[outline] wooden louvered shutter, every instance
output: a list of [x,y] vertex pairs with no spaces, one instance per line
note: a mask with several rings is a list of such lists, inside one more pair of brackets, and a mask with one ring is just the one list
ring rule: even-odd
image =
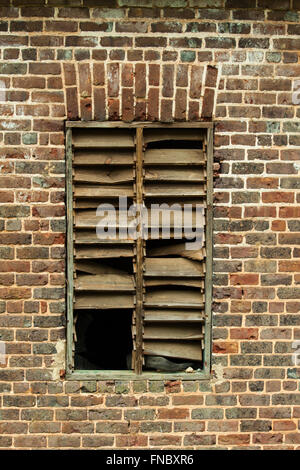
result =
[[[205,284],[206,262],[205,233],[205,213],[201,220],[194,218],[196,205],[206,208],[207,191],[206,180],[206,130],[198,128],[162,127],[147,125],[114,127],[74,126],[68,139],[69,151],[72,156],[72,165],[69,161],[67,178],[72,181],[72,194],[68,193],[68,216],[72,223],[68,230],[68,280],[68,308],[73,311],[75,321],[77,312],[92,309],[107,314],[113,309],[132,309],[132,367],[138,375],[147,364],[147,356],[162,356],[174,362],[187,361],[202,365],[203,356],[205,327]],[[99,239],[96,233],[97,217],[96,210],[100,203],[108,202],[114,207],[117,215],[120,195],[128,197],[128,206],[134,203],[144,204],[148,211],[148,238],[119,238],[120,224],[116,228],[115,239]],[[152,237],[151,229],[162,228],[162,218],[152,219],[150,210],[153,204],[176,205],[182,209],[185,203],[193,206],[191,230],[195,230],[195,224],[199,222],[204,233],[195,250],[186,249],[187,238],[175,236],[178,220],[176,212],[170,212],[170,238],[164,238],[160,230],[158,236]],[[98,335],[109,335],[113,341],[114,331],[101,331]],[[70,331],[69,327],[68,340],[72,342]]]
[[[134,160],[135,146],[135,130],[121,129],[80,129],[73,129],[72,135],[73,157],[73,244],[74,248],[73,257],[74,270],[73,275],[73,305],[75,321],[78,311],[99,310],[99,315],[109,315],[112,309],[133,309],[135,305],[135,280],[132,269],[135,253],[134,239],[120,239],[117,226],[115,239],[97,238],[96,227],[99,218],[96,214],[96,210],[100,203],[108,203],[115,207],[117,213],[120,196],[127,196],[129,205],[133,203],[135,182],[135,164]],[[113,331],[99,331],[99,342],[102,335],[109,336],[113,342]],[[128,261],[127,265],[128,269],[121,264],[124,258]],[[112,217],[110,226],[114,227],[115,222]]]
[[[146,240],[145,247],[144,280],[145,290],[143,342],[144,356],[153,355],[173,360],[202,361],[204,327],[204,299],[205,251],[203,244],[195,252],[187,250],[183,233],[181,239],[176,239],[174,234],[176,219],[174,214],[169,240],[164,240],[162,233],[158,240]],[[144,200],[147,208],[156,203],[169,205],[176,204],[182,208],[184,203],[191,203],[194,211],[196,204],[205,206],[206,184],[206,163],[202,137],[199,129],[174,129],[145,129],[143,137],[144,143]],[[201,221],[203,228],[203,243],[204,241],[204,216]]]

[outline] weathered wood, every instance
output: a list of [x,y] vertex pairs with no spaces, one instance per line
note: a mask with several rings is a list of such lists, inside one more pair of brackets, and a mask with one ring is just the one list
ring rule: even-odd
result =
[[173,127],[168,129],[163,128],[157,129],[148,129],[144,131],[144,141],[146,144],[151,142],[168,141],[189,141],[191,140],[196,142],[203,141],[203,136],[198,129],[182,129]]
[[195,322],[203,323],[205,319],[204,318],[204,312],[197,310],[194,311],[167,309],[154,310],[150,309],[145,309],[144,321],[145,323],[150,322],[174,322],[178,323]]
[[145,204],[147,208],[151,208],[151,204],[160,204],[166,202],[169,206],[176,204],[180,205],[183,211],[184,206],[187,205],[192,206],[193,210],[199,207],[203,208],[204,211],[206,208],[206,202],[202,195],[199,196],[179,198],[175,194],[172,198],[172,196],[168,196],[167,201],[159,201],[159,203],[155,197],[152,198],[148,196],[145,200]]
[[85,183],[112,184],[125,183],[129,181],[133,181],[134,174],[133,173],[133,169],[128,168],[114,169],[102,169],[97,167],[89,168],[84,167],[80,167],[75,169],[74,180],[76,182]]
[[151,287],[168,286],[176,286],[174,285],[180,286],[193,287],[201,289],[204,289],[204,280],[191,278],[180,278],[180,279],[165,277],[159,277],[157,278],[146,278],[144,282],[146,286]]
[[206,262],[205,295],[206,302],[205,303],[205,314],[206,318],[205,327],[204,352],[204,356],[203,360],[204,370],[206,373],[210,373],[211,361],[211,340],[212,334],[211,330],[212,322],[212,295],[213,273],[213,266],[212,268],[213,260],[213,159],[213,129],[208,129],[204,147],[207,153],[207,206],[208,208],[206,216],[206,255],[207,253]]
[[158,129],[164,128],[169,129],[173,127],[177,129],[178,128],[198,128],[200,133],[202,129],[207,129],[213,128],[214,122],[202,122],[198,121],[192,122],[191,121],[185,122],[166,123],[143,121],[135,122],[113,121],[105,121],[101,122],[95,121],[66,121],[66,127],[73,128],[84,128],[82,129],[91,128],[129,128],[133,129],[140,128],[151,129],[160,128]]
[[74,344],[73,335],[73,326],[74,322],[73,313],[73,278],[74,274],[73,259],[73,214],[72,199],[73,201],[72,192],[72,160],[73,156],[72,149],[72,130],[68,128],[66,135],[66,206],[67,218],[66,216],[67,224],[67,241],[66,245],[67,251],[67,294],[66,298],[67,308],[67,345],[66,370],[70,373],[72,372],[74,363],[73,358],[73,348]]
[[133,276],[126,274],[108,274],[104,275],[103,274],[99,275],[82,275],[78,276],[75,282],[75,291],[115,291],[117,296],[117,291],[128,291],[133,292],[135,289],[134,280]]
[[144,332],[143,336],[144,340],[186,340],[192,341],[199,340],[203,338],[203,334],[198,324],[181,325],[173,324],[165,323],[167,324],[148,324],[144,326]]
[[174,290],[166,289],[158,289],[147,292],[145,296],[145,300],[144,304],[148,307],[164,307],[197,308],[201,308],[204,303],[204,296],[201,292],[197,290],[187,289],[179,289]]
[[157,208],[153,205],[151,208],[147,207],[148,213],[148,227],[181,227],[185,229],[196,227],[199,229],[204,228],[205,224],[205,220],[204,213],[193,211],[189,211],[184,212],[180,207],[173,210],[171,206],[167,208]]
[[[129,309],[134,307],[134,297],[132,294],[118,293],[115,296],[110,293],[76,293],[74,307],[76,309],[94,309],[98,310],[111,309]],[[113,336],[111,339],[113,340]]]
[[145,181],[182,181],[186,182],[186,183],[190,181],[195,182],[205,182],[205,170],[201,168],[197,169],[177,168],[151,167],[147,167],[145,173],[145,178],[144,176]]
[[116,129],[112,130],[102,129],[90,129],[88,130],[78,130],[73,132],[73,144],[75,148],[134,148],[134,143],[133,134],[127,130],[120,130]]
[[75,251],[75,259],[91,259],[96,258],[94,259],[107,258],[114,258],[133,257],[133,246],[111,246],[113,245],[107,246],[84,246],[78,245]]
[[200,342],[182,342],[182,343],[174,341],[164,341],[146,340],[144,343],[144,355],[152,355],[168,357],[172,358],[185,359],[196,361],[200,361],[202,358],[202,351]]
[[183,197],[200,196],[204,196],[206,193],[206,188],[205,184],[149,184],[149,183],[145,185],[144,193],[146,197],[173,197],[175,196],[183,198]]
[[75,263],[75,269],[78,271],[90,274],[116,274],[120,275],[124,274],[124,270],[113,267],[106,263],[102,261],[101,262],[85,260],[81,259],[83,260],[76,260]]
[[186,258],[193,260],[202,261],[205,256],[205,250],[204,248],[196,250],[186,250],[186,243],[174,243],[172,244],[166,245],[158,247],[147,249],[147,253],[149,257],[156,257],[168,255],[179,255]]
[[102,150],[87,150],[82,149],[78,150],[75,150],[74,161],[74,166],[89,165],[133,165],[133,151],[125,151],[121,149],[118,150],[108,149],[104,151]]
[[76,185],[74,189],[74,193],[75,197],[89,198],[93,197],[110,198],[117,198],[121,196],[133,197],[134,193],[132,185],[97,186],[80,185]]
[[171,168],[174,165],[205,165],[204,155],[203,151],[199,149],[177,149],[171,148],[169,149],[148,149],[145,153],[145,165],[170,165]]
[[204,264],[199,262],[181,258],[146,258],[145,263],[145,277],[151,276],[158,277],[158,276],[175,277],[204,277]]
[[[171,323],[167,325],[166,331],[162,333],[166,335],[168,332],[170,336],[166,336],[166,337],[171,339],[168,341],[159,340],[159,336],[155,335],[155,331],[147,329],[145,336],[145,343],[150,340],[151,335],[154,337],[157,343],[161,343],[162,341],[168,345],[172,342],[177,343],[173,340],[177,337],[179,342],[181,330],[185,328],[184,322],[189,322],[196,321],[201,324],[203,323],[203,316],[201,317],[201,321],[197,319],[198,320],[192,320],[192,314],[204,315],[198,310],[204,308],[204,296],[201,292],[201,288],[203,291],[203,276],[199,276],[198,278],[192,277],[187,277],[185,278],[181,276],[177,278],[175,276],[171,277],[165,273],[162,278],[159,278],[152,276],[150,278],[146,277],[146,285],[147,289],[146,302],[152,299],[157,300],[157,299],[163,302],[169,299],[173,305],[171,306],[176,306],[176,302],[179,302],[176,289],[156,289],[150,286],[157,285],[157,282],[160,282],[160,286],[165,285],[176,286],[180,292],[180,296],[185,302],[183,305],[179,304],[177,308],[181,308],[181,310],[166,310],[173,313],[176,311],[184,314],[189,315],[190,320],[186,317],[182,320],[177,316],[177,321],[182,323],[182,328],[178,330],[178,336],[174,336],[176,332],[174,331],[173,339],[168,327],[172,326],[172,320],[167,319],[166,321]],[[185,184],[173,184],[175,185],[169,184],[170,188],[175,190],[173,197],[168,191],[167,195],[162,195],[162,197],[166,197],[168,203],[172,200],[178,202],[178,200],[187,202],[193,198],[195,201],[195,194],[188,195],[186,190],[188,186],[192,185],[185,182],[189,181],[193,181],[193,172],[186,169],[186,167],[181,170],[180,172],[180,168],[174,168],[174,172],[170,170],[171,166],[175,164],[182,165],[192,165],[193,171],[198,172],[198,176],[195,175],[195,180],[199,182],[199,174],[203,175],[202,179],[204,179],[204,174],[202,171],[198,171],[197,164],[200,168],[204,163],[204,154],[202,150],[198,149],[178,149],[177,156],[178,154],[178,162],[171,163],[167,160],[165,164],[170,164],[170,168],[161,168],[162,171],[158,170],[155,168],[146,168],[146,180],[149,176],[149,183],[146,184],[146,195],[147,193],[147,188],[155,186],[151,181],[181,181]],[[98,151],[89,150],[91,151],[84,151],[80,149],[84,147],[79,147],[79,151],[75,149],[76,154],[79,153],[78,154],[82,153],[82,158],[80,162],[80,158],[75,164],[75,181],[76,179],[76,173],[82,177],[87,179],[87,181],[83,180],[79,181],[79,183],[85,182],[90,183],[90,185],[76,184],[75,191],[75,196],[78,197],[76,194],[77,188],[78,186],[80,192],[80,187],[86,186],[88,191],[90,191],[90,195],[87,197],[86,192],[82,199],[77,199],[75,205],[76,210],[77,214],[81,211],[77,211],[77,207],[82,207],[86,204],[94,204],[86,207],[91,209],[97,207],[98,205],[97,197],[99,198],[99,203],[101,203],[101,198],[105,198],[105,201],[110,198],[115,198],[121,195],[128,195],[123,193],[120,194],[119,188],[121,187],[120,182],[124,182],[121,180],[115,181],[108,181],[106,182],[102,179],[96,181],[96,172],[99,172],[100,165],[104,165],[106,164],[105,154],[110,153],[106,151],[105,152],[101,151],[103,156],[102,161],[100,164],[97,162],[96,164],[96,154]],[[110,249],[111,247],[110,245],[116,246],[116,242],[112,243],[112,240],[99,240],[95,237],[90,238],[89,231],[87,230],[76,230],[74,240],[76,247],[75,254],[77,250],[85,249],[90,250],[90,248],[94,248],[98,249],[98,244],[100,249]],[[160,253],[152,254],[148,251],[147,255],[161,257],[178,255],[183,258],[183,261],[195,260],[196,259],[202,261],[204,253],[202,250],[187,250],[186,249],[187,253],[185,257],[185,250],[178,249],[180,250],[177,253],[178,247],[175,252],[169,249],[164,252]],[[197,156],[197,162],[193,163],[193,158],[189,157],[191,161],[187,162],[185,159],[180,157],[180,153],[187,152],[191,155],[191,152],[195,152],[195,158]],[[171,126],[167,125],[165,129],[169,135],[170,134],[169,129],[172,127],[172,133],[171,140],[173,140],[175,134],[177,139],[179,133],[177,127],[177,126]],[[92,154],[94,159],[91,163],[84,163],[83,157],[85,152]],[[76,265],[82,261],[85,263],[88,263],[87,269],[94,270],[98,263],[92,263],[91,267],[90,262],[83,259],[76,261]],[[105,187],[103,188],[106,193],[107,194],[101,193],[102,187],[92,186],[90,182],[100,183],[104,185],[109,184],[108,188]],[[190,126],[194,131],[196,128],[197,140],[202,139],[201,131],[195,126]],[[126,249],[128,247],[125,245],[131,245],[132,241],[127,242],[127,240],[121,243],[118,243],[118,249],[123,248],[124,244]],[[205,197],[205,185],[200,184],[196,186],[203,188],[203,193],[196,195],[196,197],[202,198]],[[88,174],[85,173],[86,168],[83,167],[83,165],[99,165],[99,166],[92,169],[88,169]],[[103,127],[118,127],[118,123],[103,123]],[[89,271],[83,271],[78,268],[78,273],[77,278],[75,282],[77,286],[79,281],[82,275],[80,273]],[[161,136],[160,122],[159,124],[157,129],[161,139],[165,140],[166,136]],[[110,186],[118,186],[118,189],[116,193],[108,194],[109,191],[115,189]],[[107,268],[107,266],[105,266],[103,271],[98,273],[99,279],[106,276],[102,276],[102,272],[105,273]],[[152,164],[153,165],[162,165],[162,158]],[[156,194],[148,196],[148,200],[151,196],[154,199],[160,196],[158,192]],[[120,308],[120,306],[116,307],[103,307],[102,305],[99,307],[95,307],[96,309],[107,308]],[[130,162],[126,164],[132,164],[133,160],[133,155],[129,152],[125,152],[131,155]],[[161,149],[160,152],[175,151],[172,149]],[[133,188],[130,188],[131,192],[128,197],[134,197]],[[103,178],[103,175],[106,175],[106,172],[100,169],[101,178]],[[120,127],[124,127],[124,131],[127,132],[125,128],[128,124],[121,123]],[[162,183],[157,185],[157,188],[162,186],[165,189],[166,184]],[[141,240],[140,249],[142,253],[144,243]],[[78,299],[78,295],[83,296],[76,290],[76,302]],[[123,274],[130,277],[130,275],[121,270],[118,270]],[[85,287],[91,284],[86,278]],[[195,298],[195,294],[200,294],[201,302],[199,301],[199,297]],[[186,288],[179,288],[183,285],[181,282],[185,283]],[[188,140],[188,138],[185,134],[182,140]],[[160,313],[166,309],[161,310],[152,310]],[[99,196],[97,196],[97,189],[100,188]],[[191,135],[189,128],[185,131]],[[193,304],[189,307],[187,306],[190,301]],[[172,355],[171,357],[175,357],[182,358],[182,356],[176,356]],[[141,195],[143,191],[143,187],[141,183]],[[141,141],[141,154],[142,156],[142,138]],[[138,193],[138,188],[136,188],[134,193]],[[181,195],[180,192],[181,189],[185,191]],[[95,308],[93,307],[78,307],[81,308]],[[81,234],[78,239],[77,234],[81,232]],[[148,328],[147,321],[146,321],[145,328]],[[147,312],[150,309],[146,309],[146,319],[147,317]],[[143,307],[143,297],[141,297],[142,305]],[[147,123],[146,126],[147,127],[152,123]],[[199,129],[203,123],[199,123]],[[103,292],[100,287],[99,289],[100,293]],[[141,317],[143,322],[143,311]],[[198,356],[196,360],[202,359]],[[91,124],[91,128],[93,127],[93,123],[88,123]],[[133,127],[136,127],[136,123],[134,123]],[[137,123],[139,127],[142,123]],[[204,127],[208,127],[205,122]],[[181,123],[180,122],[178,128],[180,128]],[[140,134],[142,137],[142,128]],[[190,123],[185,123],[183,124],[187,125]],[[199,161],[200,154],[202,156]],[[138,245],[138,241],[134,243]],[[194,287],[194,289],[188,288],[190,287]],[[129,189],[127,185],[122,185],[125,186]],[[203,199],[201,199],[201,202],[204,202]],[[192,256],[187,256],[191,253]],[[134,298],[132,301],[135,304]],[[138,138],[136,142],[138,145]],[[111,173],[116,174],[115,171]],[[95,127],[97,128],[98,122]],[[88,246],[85,245],[92,245],[94,246]],[[135,252],[138,253],[139,249]],[[123,307],[126,308],[132,308],[130,307]],[[183,145],[180,142],[179,145]],[[121,162],[116,164],[122,164]],[[88,275],[83,277],[89,277]],[[96,277],[95,275],[90,277]],[[83,287],[83,293],[85,290]],[[81,300],[80,296],[78,300]],[[176,314],[172,317],[176,317]],[[173,320],[175,324],[176,320]],[[153,150],[155,149],[151,149],[150,152]],[[153,169],[154,171],[155,174],[153,174]],[[196,124],[195,122],[191,124]],[[115,151],[115,156],[117,153]],[[94,193],[96,189],[96,194]],[[93,228],[96,224],[92,226]],[[106,246],[104,246],[103,248],[102,244]],[[116,290],[115,288],[111,290]],[[113,297],[118,297],[117,295]],[[148,335],[148,341],[147,338],[147,334]],[[177,345],[175,343],[174,347]],[[79,172],[76,170],[79,169]],[[82,234],[85,232],[85,235]],[[108,248],[106,245],[109,245]],[[97,282],[94,283],[97,285]],[[143,282],[140,284],[143,285]],[[123,151],[119,153],[123,153]],[[113,160],[116,162],[117,160]],[[94,242],[92,241],[94,238]],[[155,313],[153,316],[155,317]],[[160,336],[163,338],[164,336]],[[167,152],[166,157],[167,159]],[[135,366],[136,368],[136,361]],[[101,125],[102,128],[102,122]],[[176,143],[173,144],[176,145]],[[76,155],[75,156],[76,161]],[[117,167],[114,168],[117,169]],[[116,185],[113,184],[116,183]],[[184,245],[184,243],[181,244]],[[80,246],[84,245],[86,246]],[[143,279],[143,273],[142,276]],[[168,297],[168,299],[165,298]]]
[[80,210],[75,213],[75,228],[96,228],[97,224],[103,221],[103,227],[122,227],[127,228],[128,221],[135,219],[135,216],[127,216],[112,208],[109,210],[104,210],[104,216],[97,215],[95,210]]
[[[135,321],[136,327],[134,364],[135,372],[140,375],[142,373],[143,357],[143,255],[144,257],[143,240],[138,236],[136,244],[136,298]],[[136,203],[140,206],[143,201],[143,130],[140,128],[136,130]]]
[[[77,197],[74,201],[74,209],[97,209],[99,205],[103,203],[103,202],[102,198],[91,197],[89,198],[81,198]],[[113,197],[111,201],[109,198],[105,199],[105,204],[110,203],[115,207],[117,203],[119,202],[115,199]],[[128,201],[128,207],[133,204],[132,203],[132,199],[128,197],[127,203]]]
[[133,244],[135,240],[129,238],[125,239],[121,238],[118,238],[118,234],[116,234],[116,238],[113,239],[109,238],[98,238],[97,234],[95,229],[91,230],[76,230],[75,235],[75,244],[90,244],[94,245],[101,244]]

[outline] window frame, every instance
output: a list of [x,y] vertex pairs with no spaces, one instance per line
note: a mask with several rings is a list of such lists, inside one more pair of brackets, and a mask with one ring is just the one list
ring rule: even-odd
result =
[[[143,380],[190,380],[209,379],[211,372],[211,349],[212,288],[213,230],[213,122],[174,122],[170,123],[150,122],[134,122],[128,123],[121,121],[66,121],[65,125],[66,129],[66,220],[67,224],[66,245],[66,305],[67,331],[66,340],[67,344],[66,351],[66,379],[73,380],[128,380],[132,381]],[[134,371],[126,370],[74,370],[72,366],[73,327],[73,195],[72,190],[73,186],[72,175],[72,128],[137,128],[139,127],[148,128],[198,128],[207,130],[205,142],[207,159],[206,168],[207,175],[206,180],[207,189],[206,200],[207,205],[205,234],[206,240],[205,247],[206,251],[205,298],[205,314],[203,364],[203,369],[199,372],[190,373],[182,372],[153,372],[143,371],[141,375],[137,375]]]

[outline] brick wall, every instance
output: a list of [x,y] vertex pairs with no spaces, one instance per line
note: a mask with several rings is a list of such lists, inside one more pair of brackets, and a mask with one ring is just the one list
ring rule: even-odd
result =
[[[300,441],[299,426],[300,419],[299,368],[294,365],[292,343],[300,338],[300,267],[299,182],[300,110],[292,96],[294,82],[300,74],[298,58],[300,1],[230,0],[206,0],[107,1],[101,0],[39,1],[0,0],[0,115],[0,185],[0,339],[6,348],[0,364],[0,448],[195,448],[298,449]],[[65,321],[64,284],[65,171],[64,124],[66,119],[101,120],[211,120],[215,120],[215,211],[213,369],[212,380],[176,382],[68,381],[64,379]]]

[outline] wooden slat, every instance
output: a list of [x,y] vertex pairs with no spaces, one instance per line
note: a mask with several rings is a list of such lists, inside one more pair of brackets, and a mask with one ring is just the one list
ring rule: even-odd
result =
[[134,240],[129,238],[125,239],[117,237],[113,239],[107,238],[102,239],[98,238],[95,229],[91,230],[77,230],[75,233],[75,244],[91,244],[95,245],[100,244],[133,244]]
[[168,208],[157,209],[156,207],[152,206],[151,208],[147,207],[148,215],[148,226],[151,227],[180,227],[187,228],[191,227],[204,228],[205,224],[205,218],[204,214],[199,211],[197,213],[195,210],[191,211],[185,211],[181,208],[172,210],[171,206]]
[[175,195],[175,196],[171,197],[168,197],[166,201],[158,202],[156,198],[155,197],[153,198],[149,197],[145,198],[145,204],[147,208],[152,206],[150,205],[152,204],[156,204],[165,202],[169,205],[179,204],[182,208],[186,205],[191,205],[194,211],[197,207],[202,207],[205,211],[206,207],[206,202],[202,195],[193,197],[186,197],[182,198]]
[[89,198],[94,197],[109,198],[113,197],[117,198],[121,196],[133,197],[134,193],[132,185],[97,186],[80,185],[76,185],[74,189],[74,193],[75,197]]
[[75,263],[75,270],[78,271],[90,274],[116,274],[120,275],[124,274],[124,271],[115,267],[113,267],[106,263],[102,261],[100,263],[96,261],[92,261],[81,259],[83,260],[76,260]]
[[199,292],[200,291],[189,289],[179,289],[175,290],[165,289],[160,290],[158,289],[147,292],[145,298],[145,306],[152,307],[163,307],[198,308],[203,306],[204,302],[204,295]]
[[105,216],[97,216],[95,210],[85,210],[75,211],[75,228],[96,228],[97,224],[101,221],[105,222],[104,227],[127,227],[127,220],[129,221],[136,218],[132,216],[126,218],[121,216],[121,221],[119,221],[119,211],[117,210],[105,211]]
[[89,150],[76,150],[74,156],[74,166],[85,165],[133,165],[133,151],[122,151],[122,149],[116,150],[108,149],[104,151],[102,150]]
[[167,140],[184,141],[191,140],[196,141],[203,141],[203,135],[201,135],[201,131],[198,129],[186,129],[174,128],[166,129],[160,128],[162,129],[148,129],[144,131],[144,141],[146,144],[150,142],[169,141]]
[[118,246],[120,245],[114,246],[80,246],[82,245],[76,247],[75,254],[75,259],[82,259],[113,258],[132,257],[133,255],[133,246]]
[[[79,198],[77,197],[74,201],[73,205],[74,209],[94,209],[98,208],[99,205],[103,203],[103,202],[102,198],[91,197],[89,198]],[[109,199],[105,199],[105,203],[106,203],[112,203],[112,204],[115,208],[118,203],[119,202],[115,199],[111,199],[113,200],[110,202],[110,200]],[[128,206],[129,208],[131,204],[132,206],[132,199],[128,198],[127,203],[128,201]]]
[[187,182],[191,181],[196,182],[205,182],[205,170],[201,169],[202,168],[197,169],[177,168],[147,167],[145,173],[145,181],[182,181]]
[[143,336],[144,340],[188,340],[193,341],[198,340],[203,338],[203,334],[200,326],[200,329],[198,324],[180,325],[167,323],[165,324],[148,324],[144,326],[144,332]]
[[129,291],[133,292],[135,288],[133,276],[126,274],[119,275],[117,274],[109,274],[105,275],[101,274],[102,275],[81,275],[76,278],[75,283],[75,290],[80,291]]
[[[91,293],[87,294],[83,293],[76,293],[75,300],[74,309],[96,309],[100,310],[105,309],[129,309],[134,307],[134,298],[133,294],[117,293],[114,296],[110,293],[107,294],[103,293]],[[113,337],[111,339],[113,342]],[[100,336],[99,339],[100,342]]]
[[173,197],[175,196],[180,197],[201,196],[205,195],[205,184],[146,184],[144,190],[146,197]]
[[112,130],[102,129],[86,129],[84,130],[80,130],[74,131],[73,136],[73,143],[74,147],[87,148],[133,148],[134,146],[133,134],[127,130],[122,130],[116,129]]
[[180,279],[165,277],[160,277],[156,278],[151,278],[145,279],[145,285],[149,287],[170,286],[176,286],[174,285],[180,286],[193,287],[201,289],[204,289],[204,281],[200,279],[188,278],[180,278]]
[[170,255],[179,255],[185,258],[201,261],[205,258],[205,250],[204,248],[196,250],[186,250],[186,243],[169,243],[171,244],[153,248],[148,248],[147,253],[149,257],[154,257]]
[[204,154],[202,150],[198,149],[174,149],[148,149],[145,153],[145,165],[166,165],[166,164],[171,166],[176,165],[197,165],[205,163]]
[[145,309],[145,313],[144,320],[145,323],[150,322],[177,322],[175,323],[197,322],[204,323],[204,311],[193,310],[189,311],[183,310],[165,309],[155,310],[149,309]]
[[185,359],[196,361],[200,361],[202,358],[202,350],[200,342],[182,342],[182,343],[174,341],[165,341],[146,340],[144,343],[144,355],[152,355],[168,357],[172,358]]
[[173,277],[203,277],[204,273],[204,264],[199,262],[181,258],[146,258],[145,263],[145,276],[147,277],[152,276],[156,277],[160,276]]
[[133,180],[134,175],[133,173],[133,169],[128,168],[124,169],[102,169],[98,167],[88,168],[84,167],[80,167],[75,169],[74,182],[86,183],[111,184],[125,183]]

